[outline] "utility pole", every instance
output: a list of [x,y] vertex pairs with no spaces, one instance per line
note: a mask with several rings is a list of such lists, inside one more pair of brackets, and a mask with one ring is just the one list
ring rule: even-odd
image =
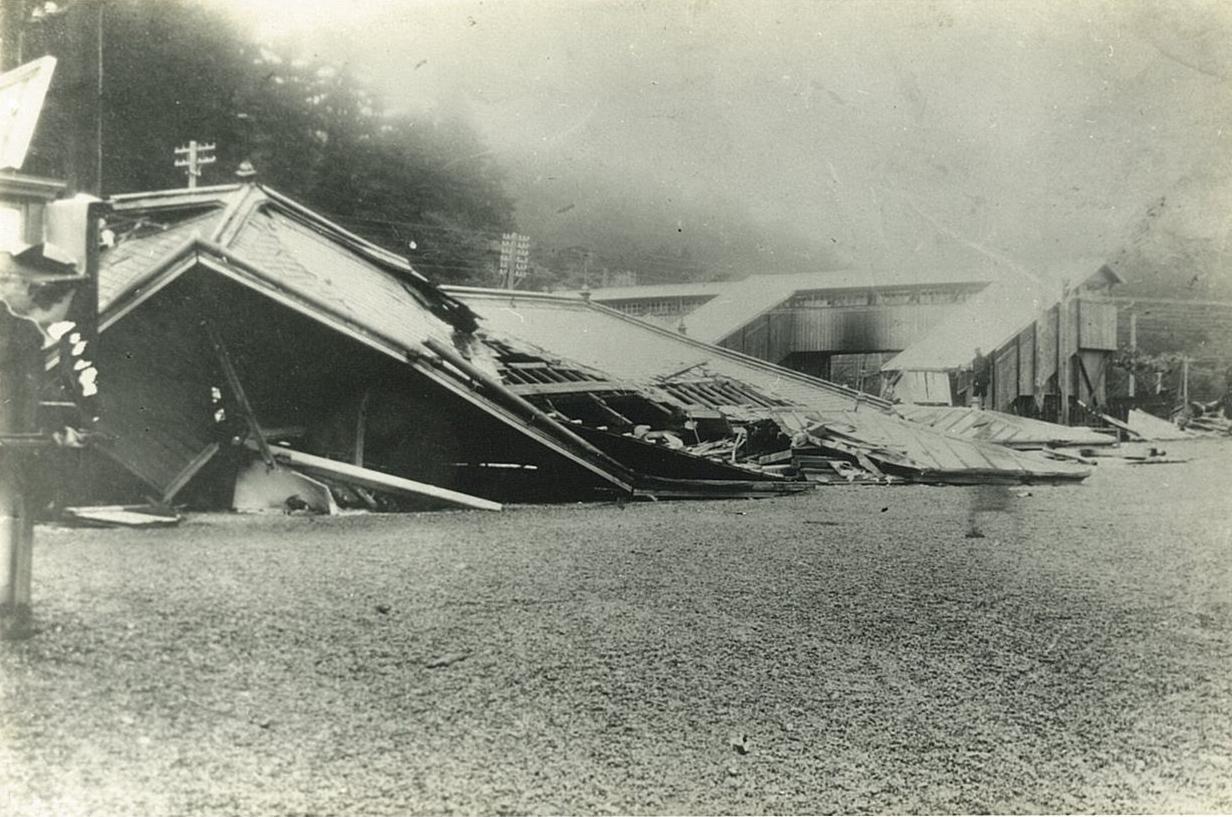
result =
[[514,289],[518,281],[528,276],[529,266],[530,236],[511,232],[502,234],[500,258],[500,270],[503,289]]
[[1134,365],[1137,347],[1137,327],[1136,312],[1130,312],[1129,319],[1129,348],[1131,353],[1128,380],[1128,397],[1133,399],[1136,395],[1136,380],[1134,372]]
[[175,160],[175,167],[185,167],[189,189],[196,188],[198,179],[201,175],[201,168],[205,165],[214,163],[217,159],[212,154],[216,147],[214,143],[204,144],[191,139],[187,146],[174,148],[174,153],[185,158]]
[[1071,341],[1070,294],[1068,281],[1062,283],[1062,296],[1058,306],[1057,345],[1058,363],[1057,372],[1059,392],[1060,425],[1070,425],[1070,402],[1072,383],[1072,375],[1070,345]]

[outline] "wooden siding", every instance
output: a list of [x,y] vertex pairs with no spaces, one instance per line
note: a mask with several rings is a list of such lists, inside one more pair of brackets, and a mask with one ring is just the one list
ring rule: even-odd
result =
[[1034,380],[1035,386],[1043,393],[1049,381],[1057,373],[1057,310],[1053,307],[1035,322],[1035,350],[1036,368]]
[[1017,343],[1011,342],[996,353],[994,365],[993,392],[993,408],[1000,410],[1008,409],[1017,396],[1018,373],[1017,368]]
[[956,303],[845,307],[802,307],[777,310],[757,318],[723,340],[722,346],[773,362],[778,362],[797,352],[815,352],[841,354],[895,352],[915,342],[955,309]]
[[1106,400],[1106,383],[1109,358],[1102,350],[1082,350],[1075,361],[1074,366],[1076,371],[1077,387],[1075,393],[1085,404],[1102,406]]
[[1019,335],[1018,340],[1018,385],[1017,392],[1019,396],[1030,396],[1035,394],[1034,386],[1036,366],[1035,345],[1035,328],[1033,326]]
[[1117,347],[1117,305],[1112,302],[1083,298],[1078,303],[1078,345],[1080,349],[1115,351]]
[[907,347],[922,337],[955,309],[956,303],[912,304],[852,307],[808,307],[793,310],[792,351],[867,352],[897,351]]

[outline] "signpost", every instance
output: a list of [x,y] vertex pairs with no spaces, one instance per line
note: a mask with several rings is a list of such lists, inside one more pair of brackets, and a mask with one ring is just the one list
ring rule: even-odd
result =
[[57,200],[66,186],[58,181],[20,174],[55,63],[54,58],[46,57],[0,75],[0,637],[19,638],[31,634],[31,588],[33,553],[33,515],[37,506],[33,485],[33,455],[79,435],[43,433],[38,413],[48,340],[58,340],[71,344],[61,355],[78,353],[72,367],[81,387],[76,394],[88,396],[95,390],[96,371],[86,355],[92,341],[97,309],[93,275],[96,266],[97,200],[87,197]]

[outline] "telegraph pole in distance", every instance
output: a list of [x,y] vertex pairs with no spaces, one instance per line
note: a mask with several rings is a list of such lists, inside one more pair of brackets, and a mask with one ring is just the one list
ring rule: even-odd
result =
[[216,147],[215,143],[204,144],[191,139],[187,146],[174,148],[174,153],[185,158],[175,160],[175,167],[185,167],[189,189],[196,188],[198,179],[201,175],[201,168],[205,165],[214,163],[216,159],[213,153]]

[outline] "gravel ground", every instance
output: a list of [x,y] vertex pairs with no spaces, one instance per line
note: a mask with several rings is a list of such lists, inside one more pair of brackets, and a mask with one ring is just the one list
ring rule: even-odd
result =
[[1100,812],[1232,811],[1232,442],[1170,444],[1188,464],[1105,466],[1084,486],[1037,487],[982,520],[985,539],[963,537],[975,488],[826,487],[810,495],[758,501],[515,508],[502,514],[456,513],[336,518],[200,516],[164,531],[40,529],[36,558],[36,638],[0,646],[0,810],[5,814]]

